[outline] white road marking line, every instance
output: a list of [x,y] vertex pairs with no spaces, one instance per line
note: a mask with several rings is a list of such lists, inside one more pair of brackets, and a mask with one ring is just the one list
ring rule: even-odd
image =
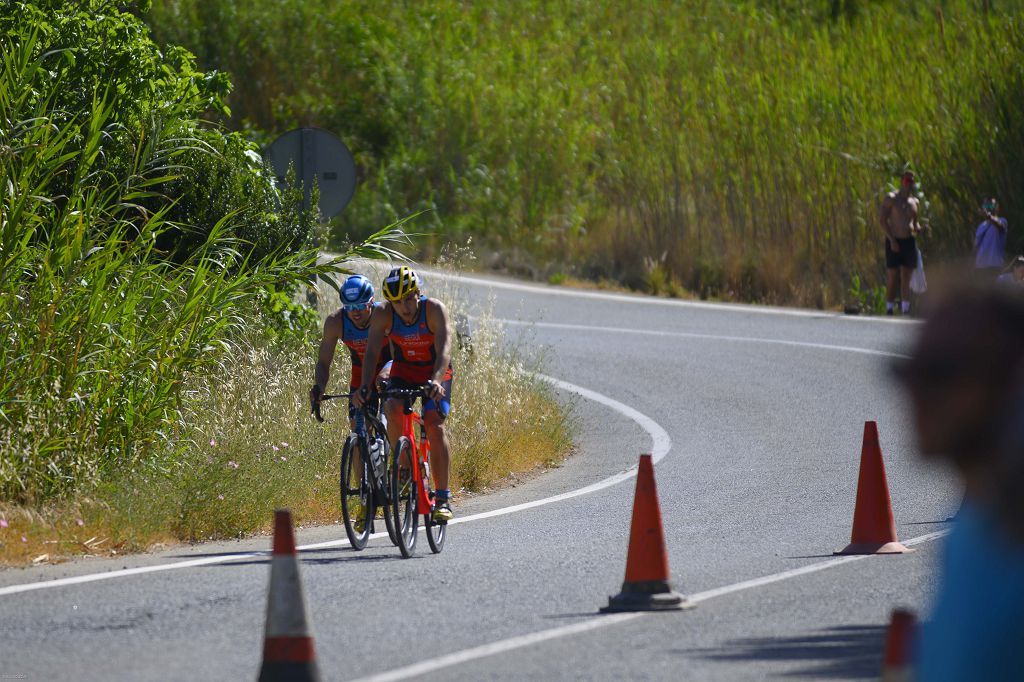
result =
[[[637,612],[611,615],[595,615],[587,620],[580,622],[527,634],[467,649],[392,670],[358,679],[357,682],[390,682],[407,679],[468,662],[560,638],[619,624],[645,616],[667,617],[665,613]],[[693,603],[698,603],[722,596],[783,581],[788,579],[821,571],[856,561],[867,559],[872,555],[838,557],[821,562],[689,595],[688,600]],[[903,542],[904,546],[922,544],[945,536],[950,531],[944,530],[917,537]]]
[[853,321],[892,324],[916,323],[918,320],[895,317],[879,317],[852,315],[823,311],[816,311],[734,303],[718,303],[662,298],[638,294],[632,295],[597,292],[561,287],[500,281],[429,269],[417,265],[418,271],[429,273],[435,277],[460,281],[480,286],[548,295],[564,296],[616,302],[633,303],[680,307],[738,313],[749,313],[821,319],[837,319]]
[[379,674],[361,678],[356,682],[386,682],[407,679],[470,661],[543,642],[558,637],[575,634],[633,620],[645,614],[635,613],[611,614],[610,615],[548,630],[528,634],[493,643],[480,646],[425,661]]
[[74,585],[108,579],[126,577],[168,570],[215,564],[269,555],[269,552],[257,552],[229,556],[207,557],[199,559],[125,569],[115,570],[107,572],[13,585],[0,588],[0,596],[15,594],[44,589]]
[[[75,585],[98,581],[172,570],[224,563],[268,556],[268,551],[255,552],[197,559],[90,574],[79,576],[0,587],[0,596],[15,594],[37,590]],[[606,406],[633,420],[650,435],[652,442],[651,452],[653,461],[658,462],[667,454],[671,446],[671,440],[667,432],[651,418],[626,405],[600,393],[549,376],[538,374],[537,376],[559,388]],[[463,517],[457,517],[451,524],[463,523],[501,516],[561,501],[600,490],[632,478],[636,475],[636,466],[586,487],[542,499]],[[341,539],[299,546],[299,551],[348,546],[348,539]],[[372,538],[387,537],[384,532],[371,535]]]
[[859,347],[765,338],[680,332],[588,325],[580,325],[564,323],[536,322],[498,318],[493,318],[493,321],[510,326],[535,327],[556,329],[597,331],[613,333],[621,333],[676,338],[755,343],[772,345],[829,350],[886,357],[903,358],[908,356],[887,351]]

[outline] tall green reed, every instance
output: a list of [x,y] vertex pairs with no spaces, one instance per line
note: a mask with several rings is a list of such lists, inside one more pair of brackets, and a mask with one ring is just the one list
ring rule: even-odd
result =
[[527,253],[539,267],[644,286],[647,262],[660,261],[671,278],[707,295],[827,305],[838,303],[855,274],[867,283],[882,276],[878,201],[900,169],[909,163],[920,172],[932,230],[924,245],[930,257],[959,258],[968,251],[979,196],[996,193],[1014,225],[1024,216],[1016,191],[1024,176],[1019,154],[1024,106],[1024,27],[1021,0],[992,2],[990,12],[967,0],[931,4],[845,3],[837,14],[810,2],[651,2],[632,7],[614,1],[546,2],[532,0],[486,5],[439,0],[411,4],[284,2],[269,8],[231,0],[165,0],[153,6],[153,30],[195,48],[202,62],[241,75],[243,86],[234,100],[234,123],[269,130],[316,123],[340,131],[353,147],[368,180],[339,224],[339,231],[362,235],[365,225],[424,208],[442,236],[474,239],[485,248]]

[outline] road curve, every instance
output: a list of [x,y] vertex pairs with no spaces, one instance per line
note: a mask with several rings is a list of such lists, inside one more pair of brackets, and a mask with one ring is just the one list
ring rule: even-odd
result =
[[[402,561],[385,539],[376,539],[365,552],[351,553],[340,526],[301,530],[303,578],[324,679],[554,679],[759,679],[773,675],[849,678],[877,676],[887,611],[897,604],[923,608],[934,586],[935,539],[959,498],[951,478],[917,464],[906,403],[886,378],[888,357],[905,352],[913,325],[824,314],[577,292],[476,276],[456,282],[478,312],[492,304],[513,338],[545,355],[545,372],[561,382],[558,392],[574,405],[580,425],[580,453],[548,474],[514,488],[460,502],[445,552]],[[52,679],[253,679],[259,667],[267,576],[266,538],[141,556],[0,572],[0,674]],[[632,494],[628,480],[638,454],[661,448],[656,474],[675,589],[694,596],[698,608],[680,613],[616,617],[595,614],[622,582]],[[833,560],[830,552],[848,542],[863,421],[878,420],[900,538],[917,538],[913,555]]]

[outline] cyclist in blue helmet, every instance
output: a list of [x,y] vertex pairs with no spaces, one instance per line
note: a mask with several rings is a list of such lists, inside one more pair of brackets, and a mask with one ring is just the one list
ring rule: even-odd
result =
[[[371,315],[374,309],[381,306],[374,302],[374,289],[370,280],[361,275],[352,275],[345,280],[340,289],[341,308],[328,316],[325,322],[315,373],[315,383],[310,392],[311,405],[315,407],[326,390],[330,374],[330,368],[339,340],[349,349],[352,365],[349,391],[355,391],[361,386],[364,360],[368,343]],[[391,360],[390,349],[386,339],[379,350],[374,375],[379,379],[386,378],[390,368]],[[350,406],[350,420],[354,429],[357,412]]]

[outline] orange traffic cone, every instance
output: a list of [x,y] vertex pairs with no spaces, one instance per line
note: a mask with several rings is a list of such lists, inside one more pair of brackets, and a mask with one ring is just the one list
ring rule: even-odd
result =
[[893,554],[913,551],[898,542],[885,471],[878,435],[876,422],[869,421],[865,423],[855,510],[850,545],[834,554]]
[[669,570],[651,455],[641,455],[637,479],[625,576],[621,593],[609,599],[609,604],[600,610],[604,612],[668,610],[687,608],[693,606],[684,597],[673,590],[669,582]]
[[892,612],[890,624],[887,634],[881,680],[885,682],[908,682],[912,677],[912,647],[916,626],[916,618],[913,612],[906,609],[896,609]]
[[278,509],[275,513],[275,525],[262,666],[259,677],[259,682],[272,682],[280,680],[318,681],[320,677],[315,658],[314,645],[307,621],[290,511]]

